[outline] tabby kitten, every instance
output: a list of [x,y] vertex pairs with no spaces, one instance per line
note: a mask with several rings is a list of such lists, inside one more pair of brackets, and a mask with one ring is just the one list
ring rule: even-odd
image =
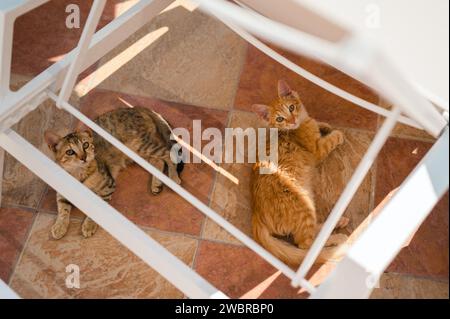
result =
[[[269,105],[253,105],[253,109],[268,125],[279,129],[278,148],[278,165],[273,174],[259,174],[259,167],[270,167],[269,163],[260,161],[254,165],[252,180],[252,204],[253,208],[252,225],[254,238],[264,247],[277,257],[290,265],[295,266],[299,264],[312,244],[318,230],[315,205],[313,195],[313,184],[316,177],[316,165],[322,161],[337,147],[344,142],[344,136],[342,132],[331,128],[328,124],[317,122],[309,116],[297,92],[291,90],[285,81],[281,80],[278,83],[278,99]],[[340,247],[324,248],[318,260],[322,262],[335,257]],[[342,234],[332,234],[329,239],[326,246],[338,245],[346,241],[347,237]],[[298,248],[281,239],[273,236],[292,236],[294,243]],[[348,223],[348,218],[342,218],[337,227],[345,227]]]
[[[45,132],[45,139],[49,147],[54,154],[56,163],[94,192],[105,200],[110,200],[115,188],[115,181],[120,171],[132,162],[128,157],[94,132],[92,132],[81,124],[78,130],[63,137],[49,131]],[[170,139],[171,129],[168,123],[157,113],[145,108],[136,107],[136,108],[123,108],[114,110],[101,115],[93,121],[163,172],[167,166],[168,176],[177,183],[181,183],[178,173],[182,171],[182,161],[177,165],[170,159],[170,152],[175,142]],[[62,238],[68,230],[70,212],[72,207],[71,203],[57,193],[57,204],[58,216],[51,230],[52,237],[56,239]],[[91,237],[97,229],[97,224],[87,216],[82,223],[81,230],[84,237]],[[162,182],[153,176],[148,183],[148,188],[151,193],[158,194],[162,189]]]

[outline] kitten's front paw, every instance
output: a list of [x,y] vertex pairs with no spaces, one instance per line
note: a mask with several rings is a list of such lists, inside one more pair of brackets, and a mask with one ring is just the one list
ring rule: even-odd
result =
[[332,132],[332,128],[328,123],[322,122],[318,122],[319,130],[320,130],[321,136],[325,136],[331,133]]
[[95,234],[95,233],[97,230],[98,226],[92,219],[88,218],[86,218],[83,222],[81,227],[82,235],[86,238],[88,238]]
[[54,239],[59,239],[63,237],[67,232],[69,224],[69,220],[57,220],[53,225],[51,229],[51,234]]
[[152,187],[151,185],[151,192],[154,196],[155,195],[159,194],[162,190],[163,186],[161,185],[156,185],[158,186],[153,185]]

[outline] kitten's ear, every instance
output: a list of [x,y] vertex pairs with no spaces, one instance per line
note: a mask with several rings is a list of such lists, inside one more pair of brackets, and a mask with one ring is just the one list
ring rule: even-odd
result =
[[278,93],[279,97],[284,97],[290,95],[292,92],[291,88],[289,86],[285,80],[281,79],[278,82]]
[[75,131],[81,133],[81,132],[85,132],[88,133],[92,138],[92,132],[90,128],[87,125],[80,121],[78,121],[75,128]]
[[252,110],[261,118],[266,121],[268,121],[269,114],[269,110],[267,105],[259,104],[256,104],[252,105]]
[[44,137],[46,142],[48,146],[51,151],[56,152],[56,146],[60,140],[61,138],[59,135],[51,131],[47,130],[46,132],[45,130]]
[[280,98],[283,97],[290,96],[290,95],[298,99],[300,99],[300,98],[297,92],[292,90],[289,86],[285,80],[281,79],[278,82],[278,95]]

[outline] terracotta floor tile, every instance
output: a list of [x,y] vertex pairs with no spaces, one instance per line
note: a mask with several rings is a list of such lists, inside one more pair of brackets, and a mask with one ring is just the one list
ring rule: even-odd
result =
[[[36,75],[52,64],[60,59],[77,45],[86,20],[93,1],[71,0],[53,0],[37,8],[18,18],[15,23],[14,30],[13,52],[12,63],[12,72],[25,75]],[[98,29],[102,28],[114,18],[124,12],[135,0],[113,0],[107,2],[101,19],[99,23]],[[73,4],[78,5],[80,12],[80,28],[75,28],[69,29],[66,25],[66,19],[69,14],[65,11],[68,4]]]
[[[194,235],[200,235],[201,226],[204,216],[194,207],[172,191],[166,188],[157,196],[147,193],[147,179],[149,175],[146,171],[136,166],[133,166],[124,171],[118,178],[118,186],[112,200],[111,204],[128,218],[139,225],[158,228],[158,229],[179,232]],[[212,177],[195,169],[188,168],[180,175],[183,181],[182,185],[189,191],[195,195],[203,197],[203,200],[209,194],[209,190],[212,185]],[[136,181],[142,181],[137,184]]]
[[[147,181],[149,177],[148,173],[135,164],[122,172],[117,181],[117,188],[112,200],[111,204],[138,225],[179,232],[195,235],[199,235],[204,215],[170,189],[166,188],[157,196],[147,193]],[[165,102],[154,99],[138,97],[100,90],[94,90],[82,100],[82,111],[93,119],[98,115],[119,107],[128,107],[122,101],[131,105],[149,107],[160,113],[170,122],[173,127],[184,127],[192,132],[192,120],[197,119],[202,120],[202,127],[215,127],[223,130],[227,116],[226,112],[217,110]],[[182,185],[190,192],[201,199],[204,203],[209,203],[209,195],[213,182],[215,171],[206,164],[191,163],[185,165],[184,171],[181,173]],[[56,211],[54,191],[50,191],[44,199],[41,209],[45,211]]]
[[[316,187],[315,199],[319,220],[323,221],[330,212],[349,180],[372,139],[371,134],[355,130],[347,129],[343,131],[346,137],[346,143],[335,151],[329,158],[318,167],[319,178],[315,179]],[[223,164],[223,168],[239,180],[238,186],[224,175],[218,174],[212,195],[211,207],[246,234],[251,236],[251,204],[250,181],[252,164]],[[356,193],[345,214],[351,221],[346,231],[351,232],[367,217],[370,211],[371,182],[373,171],[371,170]],[[262,125],[254,114],[240,111],[233,111],[229,127],[240,127],[244,129],[248,127],[261,127]],[[240,244],[237,240],[212,221],[207,219],[204,230],[204,238],[219,240]]]
[[[234,105],[240,110],[250,110],[251,105],[255,103],[269,103],[277,96],[277,81],[282,78],[286,80],[292,88],[298,91],[303,102],[310,115],[319,120],[328,122],[332,125],[375,130],[376,128],[377,115],[338,97],[313,84],[276,62],[254,47],[249,45],[246,63],[243,69]],[[363,85],[340,72],[327,66],[299,56],[295,56],[289,53],[276,49],[282,54],[307,70],[339,87],[373,103],[378,103],[378,98],[373,92]]]
[[397,138],[391,138],[390,137],[381,151],[377,161],[377,177],[375,201],[378,203],[392,190],[400,185],[403,181],[414,168],[430,148],[432,144],[423,142]]
[[[49,230],[53,221],[53,216],[41,213],[37,218],[28,243],[23,255],[17,266],[11,281],[11,286],[21,297],[28,298],[182,298],[184,295],[103,230],[99,230],[93,237],[84,240],[80,233],[80,221],[72,220],[68,234],[60,240],[55,241],[49,238]],[[182,236],[165,234],[147,231],[147,233],[162,244],[171,252],[187,264],[191,264],[197,244],[196,240]],[[66,266],[71,264],[79,266],[80,272],[80,289],[67,288],[65,284],[67,276]]]
[[[72,122],[72,117],[66,112],[57,108],[51,100],[47,100],[13,126],[14,130],[45,154],[51,158],[53,157],[44,140],[44,133],[47,129],[51,129],[61,134],[69,133]],[[19,205],[36,208],[46,188],[44,182],[36,176],[23,165],[17,161],[7,153],[5,159],[3,179],[3,201],[8,204]],[[14,76],[14,80],[13,85],[21,86],[27,77],[21,76]]]
[[169,10],[163,12],[117,48],[101,60],[101,65],[96,73],[95,82],[100,84],[99,88],[142,96],[149,96],[182,103],[211,107],[224,110],[232,107],[242,64],[245,57],[246,42],[218,21],[196,10],[192,12],[181,6],[177,6]]
[[396,274],[384,274],[381,279],[379,288],[374,289],[371,296],[372,299],[449,299],[449,286],[448,282],[435,281],[422,278],[418,278]]
[[30,228],[33,222],[35,214],[33,212],[19,209],[9,208],[0,208],[0,279],[6,282],[8,282],[16,262],[23,248]]
[[[397,257],[390,266],[387,271],[400,273],[443,278],[448,278],[449,272],[448,238],[449,234],[448,203],[448,192],[434,209],[415,234],[408,246],[402,249]],[[376,203],[380,202],[386,195],[389,192],[399,186],[430,148],[431,144],[423,142],[396,138],[390,138],[384,147],[377,161],[376,194],[375,199]]]
[[448,280],[449,276],[449,239],[448,192],[438,203],[431,213],[420,227],[413,237],[408,246],[403,248],[387,270],[389,272],[394,272],[417,275],[428,276],[432,278],[443,278]]
[[202,241],[199,246],[196,261],[196,271],[216,287],[232,298],[269,298],[273,297],[280,298],[304,298],[306,294],[299,295],[298,290],[291,287],[287,278],[280,274],[276,270],[257,255],[246,248],[233,245],[215,243],[207,241]]
[[[408,125],[400,123],[397,123],[392,132],[391,131],[391,136],[398,137],[413,138],[420,139],[426,141],[434,142],[435,138],[423,130],[417,129]],[[382,107],[389,110],[393,107],[391,103],[385,99],[381,98],[379,104]],[[379,121],[380,125],[384,121],[384,117],[380,116]]]
[[[304,298],[308,297],[308,293],[302,288],[296,289],[291,286],[290,280],[246,247],[207,241],[201,241],[196,259],[196,271],[219,289],[232,298],[254,299],[259,298],[265,299],[280,298]],[[329,274],[334,269],[335,264],[330,262],[322,265],[314,265],[306,278],[315,286],[319,285]]]

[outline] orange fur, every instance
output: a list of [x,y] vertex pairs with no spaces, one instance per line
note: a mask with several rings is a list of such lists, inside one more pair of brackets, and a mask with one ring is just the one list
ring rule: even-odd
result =
[[[278,84],[278,98],[269,105],[254,105],[253,109],[267,122],[270,127],[279,128],[278,165],[274,174],[259,174],[259,168],[270,164],[266,162],[257,162],[254,167],[252,182],[253,210],[252,225],[254,238],[274,255],[290,265],[298,265],[304,257],[311,245],[317,233],[318,228],[313,193],[313,182],[316,176],[316,165],[326,158],[336,147],[344,142],[344,137],[341,131],[334,130],[327,124],[317,122],[309,116],[297,92],[291,90],[285,82],[280,80]],[[318,260],[322,262],[334,258],[339,258],[336,254],[341,251],[340,247],[326,247],[321,253]],[[346,236],[341,234],[331,235],[327,245],[337,245],[345,241]],[[273,236],[292,236],[295,246]]]

